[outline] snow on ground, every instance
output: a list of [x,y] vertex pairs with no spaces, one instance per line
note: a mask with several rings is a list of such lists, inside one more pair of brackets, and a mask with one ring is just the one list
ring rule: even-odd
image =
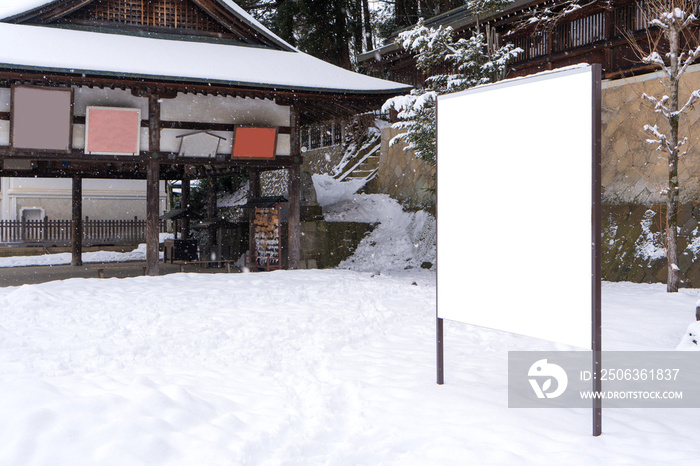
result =
[[[435,274],[415,269],[396,276],[346,270],[307,270],[250,274],[181,274],[123,279],[74,279],[0,290],[0,465],[230,465],[326,464],[330,465],[523,464],[677,464],[698,459],[696,410],[604,410],[603,437],[590,436],[590,411],[585,409],[521,410],[507,408],[507,351],[567,349],[559,345],[449,321],[445,322],[446,385],[435,384]],[[686,290],[668,296],[661,285],[603,284],[604,346],[608,349],[673,349],[692,316],[697,290]]]
[[[513,350],[561,350],[570,348],[531,338],[445,321],[446,385],[435,384],[435,271],[407,268],[398,260],[378,270],[311,270],[232,274],[182,274],[121,279],[75,279],[0,289],[0,465],[406,465],[693,464],[699,456],[697,410],[605,409],[602,437],[591,437],[591,412],[586,409],[508,409],[507,404],[507,354]],[[674,350],[693,318],[700,289],[667,294],[663,285],[603,284],[603,343],[606,350]],[[386,221],[406,222],[390,203],[373,196],[359,201],[355,216],[373,203]],[[401,257],[406,251],[400,243],[394,252]]]
[[[57,253],[55,254],[49,254],[26,256],[18,256],[0,257],[0,267],[40,266],[61,265],[71,264],[72,260],[72,253]],[[137,261],[146,261],[146,244],[140,244],[137,248],[129,252],[103,251],[83,252],[81,257],[84,263],[118,262]],[[165,239],[172,238],[172,234],[164,233],[160,233],[160,240],[161,244]],[[163,257],[162,251],[159,257]]]

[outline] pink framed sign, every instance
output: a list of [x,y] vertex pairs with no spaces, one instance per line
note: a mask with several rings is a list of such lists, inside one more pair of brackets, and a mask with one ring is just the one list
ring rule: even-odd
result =
[[138,155],[140,151],[140,139],[141,113],[140,109],[132,108],[97,107],[87,107],[86,113],[85,154],[120,155]]

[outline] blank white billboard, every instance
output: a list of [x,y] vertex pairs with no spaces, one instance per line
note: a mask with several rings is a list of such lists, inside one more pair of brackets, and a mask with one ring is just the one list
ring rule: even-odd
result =
[[583,348],[591,349],[593,293],[599,274],[593,252],[599,235],[593,226],[595,196],[599,195],[594,167],[600,163],[595,112],[599,113],[600,91],[599,69],[585,65],[502,82],[439,97],[437,109],[438,135],[437,193],[438,207],[438,317],[539,338]]

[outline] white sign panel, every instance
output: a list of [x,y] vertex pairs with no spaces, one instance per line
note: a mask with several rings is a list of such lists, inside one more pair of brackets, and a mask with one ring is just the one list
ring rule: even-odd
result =
[[439,97],[437,110],[438,120],[438,317],[591,349],[593,292],[593,261],[592,206],[594,178],[593,161],[599,159],[594,141],[593,112],[599,108],[594,102],[601,94],[595,91],[593,67],[580,66],[511,80]]

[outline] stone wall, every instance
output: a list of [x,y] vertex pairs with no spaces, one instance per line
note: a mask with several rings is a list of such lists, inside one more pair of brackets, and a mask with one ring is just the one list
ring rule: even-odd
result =
[[[352,255],[363,238],[374,229],[375,224],[349,222],[303,221],[301,225],[302,236],[301,241],[301,255],[300,268],[333,268]],[[287,223],[283,223],[281,231],[282,235],[282,257],[286,258],[287,232]],[[287,266],[286,259],[283,261],[283,266]]]
[[[602,168],[603,202],[613,204],[627,203],[649,205],[664,202],[660,192],[667,179],[667,152],[655,150],[659,145],[646,143],[651,136],[643,130],[644,125],[658,125],[662,132],[667,133],[668,124],[655,113],[651,103],[642,98],[643,93],[654,96],[666,95],[659,72],[636,77],[603,82],[602,96]],[[680,198],[682,203],[694,201],[700,196],[700,134],[698,128],[700,109],[694,108],[683,114],[680,130],[682,136],[688,136],[688,144],[683,148],[688,153],[680,159],[679,168]],[[681,84],[681,106],[693,90],[700,89],[700,64],[690,67]]]
[[[667,262],[665,258],[663,234],[665,210],[665,204],[652,205],[626,204],[604,204],[602,216],[602,278],[609,281],[656,282],[665,283],[667,278]],[[700,287],[700,230],[699,226],[700,206],[695,203],[685,203],[680,206],[679,219],[679,265],[683,287]]]
[[380,163],[375,186],[376,192],[388,194],[399,201],[404,206],[410,209],[423,209],[434,211],[435,205],[435,168],[418,158],[411,152],[403,151],[404,146],[402,142],[390,147],[390,140],[398,134],[399,130],[390,127],[382,128]]
[[[668,125],[664,118],[654,112],[653,104],[642,98],[643,93],[657,97],[667,94],[660,72],[641,76],[604,82],[602,93],[602,182],[603,216],[602,246],[603,254],[602,274],[605,281],[666,282],[667,274],[664,239],[665,197],[660,193],[667,184],[667,152],[657,149],[658,145],[646,142],[652,136],[643,130],[644,125],[658,125],[662,133],[668,133]],[[679,160],[680,207],[679,218],[679,265],[683,287],[700,287],[700,237],[698,225],[700,210],[697,204],[700,197],[700,133],[698,125],[700,110],[691,108],[681,116],[680,136],[689,138],[682,151],[688,152]],[[700,89],[700,65],[691,66],[682,81],[680,101],[683,106],[692,90]]]

